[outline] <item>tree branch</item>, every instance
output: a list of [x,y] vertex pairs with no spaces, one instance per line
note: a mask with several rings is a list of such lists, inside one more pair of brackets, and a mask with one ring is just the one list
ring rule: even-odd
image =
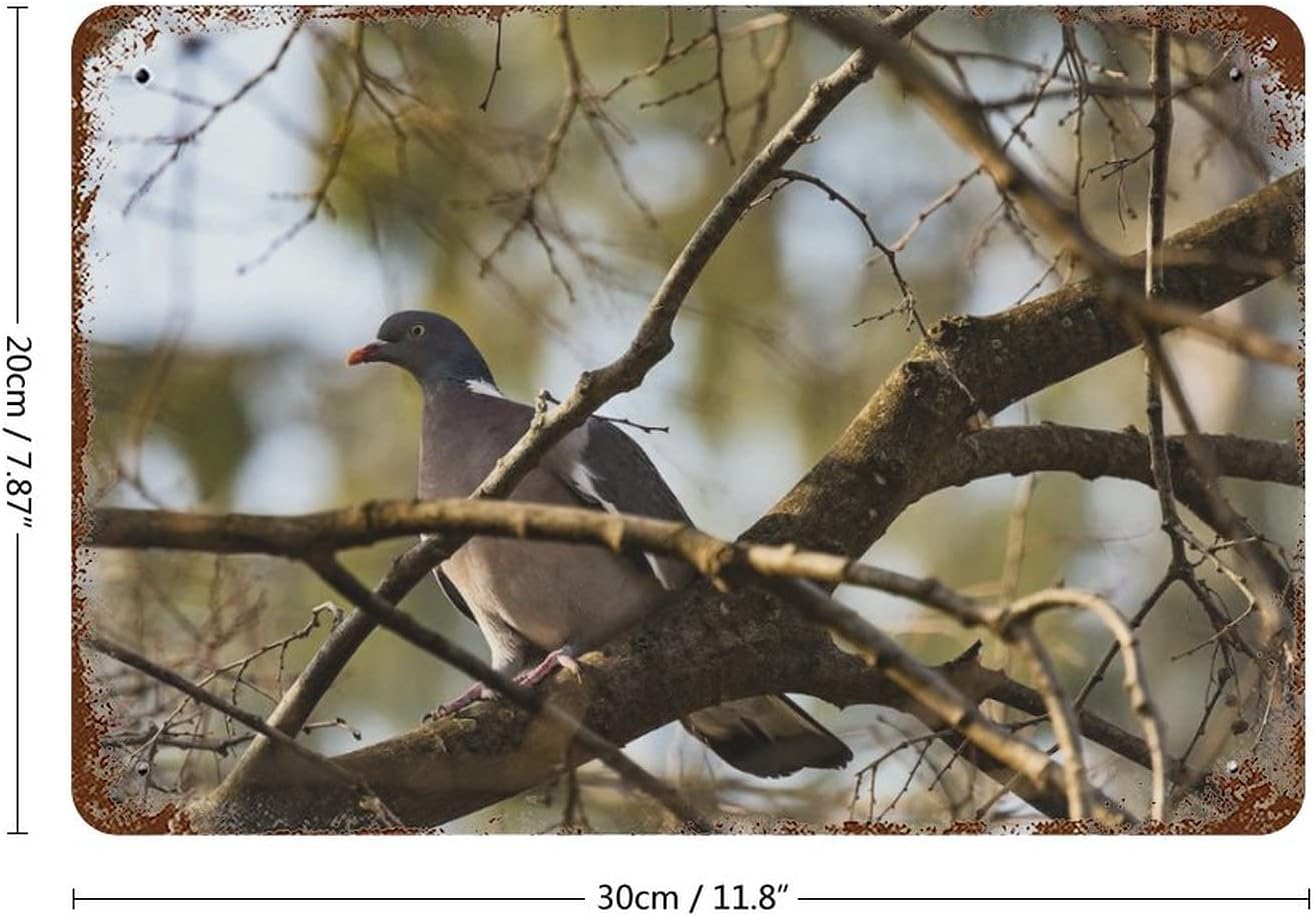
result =
[[[757,610],[728,634],[696,601],[668,610],[658,630],[649,625],[610,651],[586,655],[582,682],[561,675],[544,684],[549,701],[564,708],[579,709],[590,727],[621,745],[669,722],[673,708],[695,709],[728,699],[781,689],[809,694],[839,705],[876,704],[908,712],[944,728],[942,719],[860,658],[843,654],[816,628],[797,628],[798,614],[755,589],[735,594],[737,604]],[[445,719],[334,759],[363,776],[409,824],[442,824],[542,782],[554,773],[560,749],[528,715],[497,701],[472,705],[458,718]],[[337,794],[308,790],[286,774],[272,768],[230,791],[201,799],[187,811],[194,829],[206,831],[326,830],[336,832],[359,829],[359,822]],[[1041,715],[1045,704],[1037,692],[980,665],[974,650],[932,671],[974,704],[992,696]],[[1086,735],[1145,766],[1150,761],[1142,741],[1089,713],[1082,713],[1078,723]],[[1040,789],[1024,778],[1017,786],[1017,794],[1053,818],[1067,815],[1061,781],[1046,777]],[[710,589],[696,589],[704,601],[719,599]],[[689,671],[715,672],[714,676],[689,677]],[[1178,761],[1169,761],[1170,773],[1179,771]]]
[[[1009,310],[984,317],[954,316],[940,321],[878,388],[828,452],[776,506],[743,536],[747,540],[770,542],[794,541],[811,548],[851,555],[862,554],[910,503],[929,492],[942,476],[936,456],[955,454],[977,407],[993,415],[1013,403],[1127,351],[1135,342],[1123,324],[1103,309],[1097,284],[1086,279]],[[1202,309],[1215,308],[1269,280],[1272,271],[1257,269],[1254,261],[1274,261],[1289,269],[1302,260],[1304,170],[1298,170],[1169,239],[1170,248],[1201,254],[1201,264],[1165,264],[1164,283],[1173,298],[1196,303]],[[1242,260],[1202,257],[1215,250],[1236,253]],[[1137,256],[1127,261],[1132,266],[1143,263]]]
[[[901,44],[898,37],[866,15],[850,9],[807,10],[806,14],[818,27],[847,44],[884,56],[894,77],[921,102],[949,136],[977,157],[1003,195],[1015,201],[1050,238],[1086,263],[1092,273],[1102,284],[1107,302],[1118,314],[1127,313],[1139,320],[1171,322],[1174,311],[1149,308],[1127,264],[1098,241],[1084,226],[1078,214],[1069,204],[1015,163],[994,137],[980,105],[948,88],[921,58]],[[1293,349],[1271,341],[1267,349],[1297,367],[1301,362]],[[1220,327],[1212,322],[1196,322],[1191,326],[1207,334]],[[1224,330],[1227,345],[1237,346],[1237,333]],[[1171,105],[1171,96],[1164,95],[1165,104]],[[1256,351],[1266,349],[1254,343]]]
[[[1091,481],[1100,477],[1117,477],[1155,487],[1149,459],[1149,439],[1138,430],[1109,431],[1047,423],[1031,426],[996,427],[973,432],[933,459],[933,467],[922,482],[920,497],[950,486],[963,486],[975,480],[1002,474],[1020,476],[1037,472],[1069,472]],[[1222,476],[1303,487],[1305,464],[1294,444],[1226,435],[1202,436],[1203,446],[1210,450]],[[1194,511],[1207,512],[1197,479],[1186,469],[1184,436],[1168,436],[1164,439],[1171,461],[1175,492]]]
[[[802,106],[751,161],[689,239],[653,297],[633,341],[619,358],[600,369],[584,373],[568,396],[526,432],[471,495],[475,498],[505,498],[548,450],[616,394],[637,388],[651,368],[674,348],[670,332],[678,311],[697,277],[752,201],[843,99],[871,76],[879,58],[861,50],[852,54],[835,72],[814,84]],[[369,614],[353,613],[320,648],[270,716],[270,724],[288,733],[297,731],[375,625]],[[395,604],[438,564],[462,545],[464,541],[434,538],[412,548],[399,558],[374,592],[384,600]],[[227,782],[238,783],[264,759],[266,745],[257,739],[230,773]],[[931,13],[929,8],[903,10],[886,20],[892,34],[907,34]]]
[[151,171],[129,197],[121,212],[126,217],[134,207],[151,189],[168,168],[179,159],[186,148],[194,144],[223,112],[239,102],[280,66],[294,39],[306,23],[306,19],[299,15],[280,44],[271,60],[262,68],[243,82],[234,92],[219,102],[205,105],[209,110],[197,124],[183,133],[173,137],[155,138],[156,142],[173,146],[170,154]]
[[[1091,812],[1073,711],[1059,689],[1047,654],[1029,629],[1028,619],[1040,610],[1063,605],[1090,608],[1111,627],[1123,647],[1132,707],[1146,720],[1146,741],[1157,787],[1163,784],[1163,756],[1156,723],[1140,673],[1143,669],[1121,617],[1106,601],[1066,590],[1053,590],[998,607],[956,592],[931,579],[919,579],[835,556],[785,547],[726,543],[682,523],[548,505],[442,499],[423,503],[372,503],[356,508],[301,517],[203,516],[140,510],[101,510],[93,541],[105,545],[247,552],[252,550],[302,558],[328,582],[404,638],[505,693],[521,709],[558,719],[567,732],[581,726],[503,676],[486,673],[486,666],[377,598],[324,553],[389,536],[450,532],[599,543],[618,552],[634,548],[683,558],[722,589],[730,582],[751,583],[755,577],[798,610],[856,646],[866,661],[906,689],[916,702],[961,731],[965,738],[1003,764],[1028,775],[1039,785],[1058,780],[1047,757],[984,718],[964,696],[905,653],[894,640],[802,578],[870,587],[915,599],[947,613],[967,626],[983,626],[1024,647],[1034,659],[1046,708],[1057,724],[1067,753],[1064,783],[1070,817],[1083,820]],[[581,729],[580,744],[623,772],[635,767],[601,737]],[[664,788],[641,770],[629,776],[669,806],[683,803],[663,797]],[[676,709],[671,718],[695,711]]]
[[[212,708],[271,740],[278,748],[312,765],[313,769],[325,774],[357,795],[357,803],[353,807],[368,812],[374,820],[373,827],[400,828],[405,825],[379,798],[365,779],[333,760],[322,756],[268,725],[264,720],[193,683],[167,668],[154,663],[134,651],[99,636],[85,635],[82,641],[95,650],[140,671],[155,680],[174,688],[202,705]],[[311,786],[322,782],[305,771],[305,766],[290,769],[298,780],[304,780]]]
[[[1100,286],[1104,306],[1134,336],[1143,337],[1149,354],[1188,433],[1188,444],[1200,434],[1176,374],[1160,349],[1145,313],[1146,296],[1124,260],[1117,257],[1089,233],[1075,210],[1017,165],[994,137],[980,106],[949,89],[924,61],[878,23],[849,10],[829,10],[822,13],[808,12],[819,27],[850,45],[883,55],[898,81],[919,100],[950,137],[976,156],[1004,195],[1018,204],[1047,236],[1084,262]],[[1293,618],[1285,600],[1285,580],[1272,577],[1272,560],[1260,546],[1244,540],[1251,531],[1215,487],[1216,478],[1204,455],[1191,455],[1204,482],[1204,492],[1227,535],[1240,543],[1238,555],[1264,586],[1257,590],[1265,646],[1286,647]]]

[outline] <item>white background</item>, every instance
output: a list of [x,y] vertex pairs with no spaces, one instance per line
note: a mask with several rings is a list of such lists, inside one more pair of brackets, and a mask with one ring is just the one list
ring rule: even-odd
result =
[[[70,196],[70,44],[79,22],[97,7],[88,2],[33,0],[22,16],[22,334],[35,340],[24,431],[36,439],[36,523],[23,533],[22,746],[22,825],[29,835],[0,838],[0,886],[11,913],[67,912],[74,887],[82,897],[583,895],[586,903],[242,903],[243,912],[510,912],[595,913],[600,882],[677,890],[685,913],[698,883],[708,884],[698,912],[711,912],[710,884],[787,884],[774,913],[938,912],[1027,912],[1128,910],[1294,912],[1300,903],[990,903],[801,903],[797,896],[1057,895],[1306,897],[1310,876],[1311,820],[1307,813],[1275,836],[1162,838],[980,837],[928,838],[876,837],[455,837],[389,838],[295,837],[115,837],[101,834],[84,824],[71,803],[69,777]],[[0,125],[0,201],[4,333],[12,334],[13,244],[13,12],[5,9],[0,41]],[[4,613],[0,626],[0,712],[4,745],[0,761],[0,818],[6,831],[13,829],[13,512],[0,515]],[[234,903],[84,902],[81,912],[232,912]],[[1304,25],[1310,17],[1293,6],[1287,12]]]

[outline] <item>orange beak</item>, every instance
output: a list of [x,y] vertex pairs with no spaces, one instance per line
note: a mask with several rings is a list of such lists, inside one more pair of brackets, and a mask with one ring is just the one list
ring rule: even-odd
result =
[[351,351],[346,358],[346,365],[351,366],[374,361],[377,353],[381,346],[379,343],[370,343]]

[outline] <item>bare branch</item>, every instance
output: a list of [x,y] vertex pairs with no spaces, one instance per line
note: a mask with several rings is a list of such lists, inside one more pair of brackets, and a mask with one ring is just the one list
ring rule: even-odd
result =
[[[683,558],[716,584],[735,581],[740,571],[766,577],[768,587],[846,640],[863,647],[865,658],[956,729],[966,721],[970,727],[963,736],[1011,767],[1036,775],[1035,760],[1029,769],[1020,765],[1025,753],[1008,745],[1013,737],[981,729],[964,699],[944,693],[940,684],[910,672],[911,659],[891,639],[814,587],[793,578],[866,586],[909,597],[951,614],[966,625],[986,626],[1027,649],[1034,659],[1041,693],[1064,743],[1069,816],[1084,820],[1090,808],[1071,706],[1063,699],[1045,650],[1025,626],[1016,631],[1014,624],[1041,609],[1064,602],[1094,609],[1104,621],[1122,618],[1100,599],[1067,591],[1045,593],[1043,602],[1026,600],[998,609],[946,588],[935,580],[914,578],[847,559],[784,546],[728,544],[682,523],[555,506],[462,500],[377,504],[338,513],[336,530],[329,530],[324,515],[295,519],[231,515],[210,519],[207,533],[199,517],[140,510],[101,510],[109,528],[155,523],[155,545],[175,548],[236,545],[251,550],[252,541],[276,527],[285,532],[309,529],[324,533],[317,546],[302,547],[299,555],[351,601],[364,602],[385,626],[507,694],[512,701],[531,712],[542,712],[537,694],[520,687],[380,600],[318,551],[359,544],[343,535],[377,538],[382,530],[398,535],[444,531],[595,542],[619,552],[636,547]],[[1125,644],[1130,691],[1137,711],[1150,710],[1133,645]],[[289,540],[277,545],[266,539],[267,552],[296,555]],[[192,533],[189,541],[159,536],[172,526]],[[1147,746],[1156,749],[1155,730],[1147,725]],[[1162,780],[1162,752],[1151,752]]]
[[1304,355],[1299,348],[1272,338],[1255,328],[1209,319],[1187,306],[1160,299],[1146,301],[1138,306],[1139,313],[1149,326],[1165,330],[1181,328],[1198,332],[1211,341],[1241,355],[1297,370],[1303,366]]
[[1006,629],[1008,642],[1023,649],[1030,664],[1038,691],[1044,697],[1048,718],[1055,732],[1057,748],[1063,752],[1062,767],[1069,819],[1079,821],[1091,816],[1091,788],[1088,781],[1075,713],[1071,702],[1064,691],[1049,653],[1030,625],[1023,624]]
[[730,166],[734,166],[736,162],[728,132],[731,107],[728,99],[724,68],[724,47],[717,8],[713,5],[709,10],[711,21],[709,26],[715,52],[715,67],[713,77],[717,87],[720,104],[719,117],[719,125],[713,136],[714,141],[724,148]]
[[[764,575],[792,575],[836,583],[848,581],[845,565],[861,568],[845,557],[764,544],[725,542],[684,523],[572,507],[502,501],[451,499],[445,500],[364,503],[354,507],[296,516],[237,514],[209,515],[174,511],[106,508],[95,510],[88,543],[94,546],[137,549],[160,548],[232,554],[251,553],[297,558],[371,544],[384,539],[442,532],[463,538],[484,535],[563,540],[598,544],[612,549],[641,548],[680,557],[713,579],[727,567],[741,563]],[[1109,432],[1046,424],[1033,427],[1001,427],[975,432],[931,467],[922,494],[1000,473],[1026,474],[1038,471],[1069,471],[1085,477],[1118,476],[1153,485],[1145,438],[1136,432]],[[1218,435],[1204,439],[1227,474],[1296,485],[1301,483],[1304,466],[1292,445]],[[1183,448],[1182,437],[1170,437],[1175,448]]]
[[[328,199],[328,192],[338,176],[344,155],[355,126],[358,106],[367,89],[367,67],[364,61],[363,39],[364,35],[364,22],[358,22],[354,27],[350,49],[355,67],[355,77],[337,129],[327,149],[327,159],[322,176],[314,188],[305,197],[310,201],[306,211],[290,226],[271,241],[262,253],[237,267],[238,274],[244,274],[264,264],[280,249],[298,235],[317,218],[321,210],[332,209]],[[377,102],[381,109],[383,103]]]
[[1095,615],[1112,633],[1122,654],[1126,690],[1132,711],[1141,724],[1149,754],[1152,786],[1150,818],[1162,821],[1165,811],[1167,769],[1162,737],[1162,726],[1146,687],[1145,668],[1131,627],[1113,605],[1098,596],[1068,589],[1048,589],[1020,599],[1008,608],[999,624],[1005,631],[1017,621],[1027,619],[1049,609],[1065,607],[1078,607]]
[[[1142,290],[1132,281],[1124,261],[1111,253],[1088,233],[1074,210],[1016,165],[996,142],[978,106],[952,92],[924,63],[878,23],[848,11],[834,10],[821,15],[811,14],[819,26],[849,43],[884,55],[899,80],[922,101],[948,134],[977,157],[1005,196],[1017,202],[1046,234],[1088,265],[1099,282],[1106,307],[1136,336],[1144,333],[1141,305],[1146,301]],[[1265,640],[1285,641],[1291,626],[1291,614],[1283,600],[1284,586],[1271,575],[1272,565],[1257,546],[1249,545],[1241,554],[1252,573],[1264,582],[1260,611],[1266,634]],[[1200,434],[1175,374],[1156,348],[1156,337],[1147,336],[1147,347],[1191,438]],[[1218,491],[1207,465],[1199,467],[1214,514],[1226,525],[1228,535],[1239,540],[1251,532]]]
[[170,166],[179,159],[185,148],[195,143],[224,111],[240,101],[251,91],[276,70],[282,62],[293,40],[305,24],[305,18],[298,18],[276,51],[269,63],[246,80],[228,97],[209,106],[209,111],[201,121],[183,134],[170,138],[161,138],[161,142],[166,142],[173,146],[169,156],[150,173],[132,194],[124,205],[122,213],[126,216],[147,193]]
[[[1073,778],[1086,785],[1079,773],[1064,778],[1045,754],[989,720],[939,673],[915,661],[897,642],[815,586],[795,579],[773,579],[764,583],[768,588],[840,637],[870,665],[882,673],[974,745],[1015,771],[1023,774],[1035,784],[1066,792]],[[1100,797],[1091,814],[1105,826],[1126,826],[1132,819],[1119,805]],[[1069,815],[1084,817],[1087,811],[1080,787],[1073,787],[1076,798],[1069,794]]]
[[494,90],[498,74],[502,70],[501,55],[504,13],[500,12],[495,15],[496,35],[494,55],[494,64],[484,96],[478,106],[479,110],[486,112]]
[[756,32],[749,35],[754,59],[761,74],[761,83],[749,101],[735,105],[736,110],[752,110],[753,118],[745,144],[744,155],[749,157],[759,148],[768,118],[771,97],[793,36],[793,19],[786,16],[770,49],[764,58],[758,53]]
[[[1006,145],[997,144],[978,105],[955,94],[920,60],[883,27],[854,12],[836,10],[823,13],[807,13],[821,27],[849,43],[886,55],[897,78],[921,99],[949,135],[977,156],[1004,196],[1016,200],[1046,234],[1082,260],[1101,281],[1108,304],[1120,313],[1127,312],[1139,319],[1145,311],[1145,298],[1137,285],[1132,283],[1125,263],[1109,251],[1087,232],[1074,209],[1015,164],[1005,152]],[[1219,327],[1215,322],[1203,322],[1195,328],[1206,334]],[[1234,333],[1227,342],[1235,344]]]
[[[679,309],[698,275],[743,213],[794,152],[811,137],[816,128],[847,95],[870,76],[879,59],[857,51],[835,72],[813,85],[807,100],[743,171],[690,238],[649,303],[645,316],[628,350],[614,362],[582,375],[571,393],[548,416],[539,436],[525,436],[499,461],[492,474],[493,481],[517,480],[521,474],[567,433],[611,397],[638,387],[650,369],[674,347],[670,332]],[[896,13],[888,23],[894,34],[907,34],[931,12],[924,9]],[[501,487],[487,481],[476,496],[498,495]]]
[[[781,182],[749,206],[754,206],[770,198],[781,188],[793,182],[801,182],[813,185],[823,191],[831,201],[838,202],[857,218],[868,238],[871,247],[877,249],[886,260],[903,297],[902,302],[893,312],[907,314],[911,322],[915,322],[922,334],[927,331],[916,309],[916,299],[898,266],[895,251],[881,241],[872,228],[867,214],[846,197],[822,179],[809,173],[788,169],[781,169],[778,174]],[[872,318],[864,318],[855,323],[856,327],[868,322]]]
[[[1154,483],[1149,463],[1149,444],[1146,436],[1136,430],[1110,431],[1045,423],[1040,425],[996,427],[975,432],[935,458],[918,496],[951,486],[962,486],[975,480],[1000,474],[1019,476],[1040,471],[1070,472],[1089,480],[1106,476],[1134,480],[1153,488]],[[1304,460],[1293,444],[1226,435],[1202,436],[1202,446],[1210,450],[1223,476],[1301,487],[1304,481]],[[1199,483],[1182,465],[1185,454],[1185,436],[1168,436],[1165,445],[1178,460],[1173,461],[1174,487],[1179,496],[1194,510],[1205,511],[1199,491]]]
[[[664,433],[670,433],[670,425],[658,425],[646,424],[630,419],[600,414],[594,414],[595,418],[615,424],[626,426],[648,434],[659,432]],[[539,394],[548,403],[560,405],[560,401],[547,391],[543,391]]]
[[362,778],[334,761],[318,754],[268,725],[265,721],[194,684],[170,670],[154,663],[132,650],[96,635],[85,635],[82,641],[92,648],[140,671],[152,678],[176,689],[197,702],[214,709],[269,739],[280,749],[290,752],[329,774],[358,793],[360,807],[372,813],[384,827],[392,829],[404,827],[403,823],[378,797]]
[[[709,27],[677,48],[675,44],[673,8],[667,7],[665,19],[665,36],[662,50],[655,61],[641,70],[626,75],[610,88],[598,95],[599,101],[604,102],[610,101],[614,96],[637,79],[650,77],[681,58],[712,43],[713,36]],[[753,39],[760,32],[772,29],[789,29],[790,17],[785,13],[776,12],[758,16],[731,29],[722,31],[722,43],[727,44],[745,38]]]

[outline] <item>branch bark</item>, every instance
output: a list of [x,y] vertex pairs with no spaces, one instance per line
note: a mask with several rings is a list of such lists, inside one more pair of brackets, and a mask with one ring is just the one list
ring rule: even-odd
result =
[[[952,486],[963,486],[977,479],[1003,474],[1019,476],[1037,472],[1068,472],[1089,480],[1110,476],[1135,481],[1153,488],[1155,483],[1150,465],[1148,436],[1133,428],[1121,431],[1108,431],[1046,423],[1033,426],[997,427],[974,432],[934,459],[934,465],[924,482],[922,496]],[[1304,461],[1294,444],[1226,435],[1201,436],[1223,476],[1300,487],[1304,486]],[[1174,478],[1174,491],[1185,504],[1204,519],[1209,509],[1196,479],[1186,464],[1184,436],[1170,436],[1165,439]]]
[[[863,553],[910,503],[925,494],[942,473],[933,458],[948,453],[963,436],[978,404],[988,415],[1129,350],[1135,343],[1125,327],[1102,306],[1097,283],[1086,279],[1009,310],[985,317],[955,316],[940,321],[887,378],[818,464],[761,520],[745,533],[745,539],[769,542],[794,541],[815,549],[854,555]],[[1202,310],[1216,308],[1266,282],[1272,275],[1244,259],[1272,260],[1289,270],[1303,259],[1304,169],[1298,170],[1169,239],[1170,248],[1201,254],[1199,263],[1165,265],[1164,284],[1172,298],[1197,304]],[[1237,254],[1238,259],[1207,256],[1212,252]],[[1132,267],[1143,264],[1142,255],[1127,260]]]

